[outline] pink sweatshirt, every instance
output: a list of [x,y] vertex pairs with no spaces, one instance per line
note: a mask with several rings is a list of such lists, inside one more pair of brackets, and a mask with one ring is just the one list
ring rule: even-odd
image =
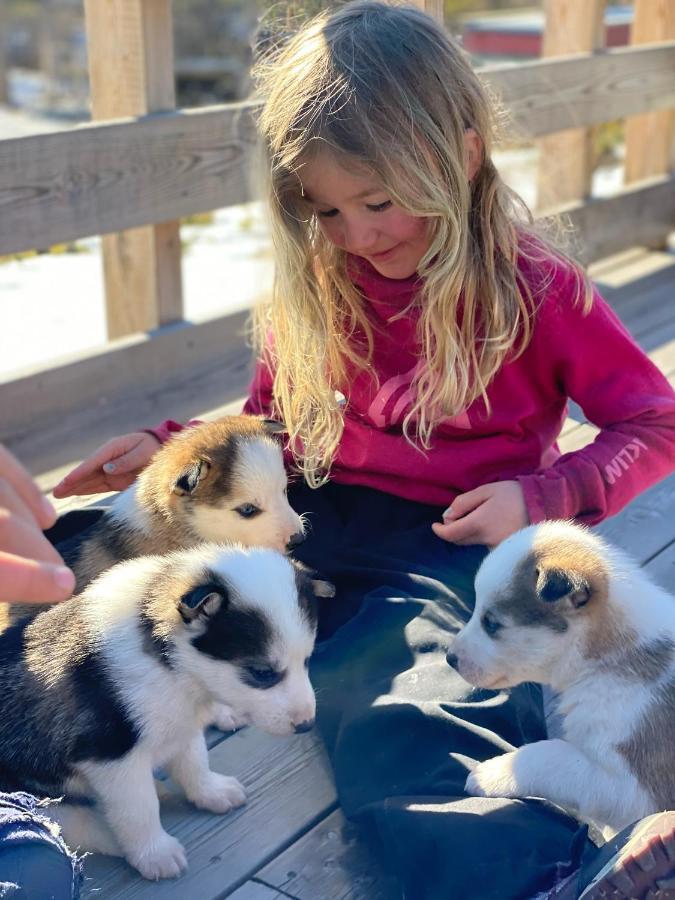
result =
[[[459,415],[442,421],[436,429],[431,450],[423,453],[405,441],[400,426],[411,404],[411,380],[418,358],[415,312],[390,323],[389,318],[408,305],[419,284],[418,279],[388,280],[363,261],[358,262],[353,278],[370,302],[374,316],[383,326],[376,331],[373,365],[380,377],[379,388],[367,372],[353,374],[346,394],[345,428],[331,472],[331,481],[364,485],[420,502],[448,506],[458,495],[485,483],[516,479],[523,488],[530,522],[571,517],[591,525],[617,512],[636,495],[675,470],[675,394],[665,378],[640,349],[596,290],[592,311],[586,317],[574,302],[574,280],[570,269],[552,262],[551,279],[535,317],[532,339],[522,356],[503,365],[488,387],[491,413],[480,398]],[[561,455],[556,442],[566,415],[568,397],[578,402],[587,418],[601,429],[593,443],[577,451]],[[244,411],[253,414],[271,413],[272,376],[266,366],[258,363]],[[541,275],[522,262],[519,275],[535,289]],[[169,435],[161,425],[157,437]]]

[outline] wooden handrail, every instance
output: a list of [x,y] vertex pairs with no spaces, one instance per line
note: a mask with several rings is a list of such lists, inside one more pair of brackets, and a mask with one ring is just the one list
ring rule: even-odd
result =
[[[254,195],[255,103],[241,103],[148,116],[119,122],[84,126],[68,131],[0,141],[0,254],[47,248],[50,244],[172,219],[253,199]],[[668,44],[616,50],[524,64],[485,68],[481,73],[510,110],[517,133],[534,137],[574,126],[584,126],[627,115],[675,106],[675,41]]]

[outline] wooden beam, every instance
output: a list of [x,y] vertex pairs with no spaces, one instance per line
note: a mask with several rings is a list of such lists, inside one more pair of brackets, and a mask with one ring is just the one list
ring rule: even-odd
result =
[[643,246],[655,249],[662,247],[667,236],[672,230],[675,205],[675,175],[656,177],[636,184],[618,194],[609,197],[576,202],[553,208],[550,213],[567,218],[575,232],[579,249],[578,257],[586,264],[619,252],[630,246]]
[[[92,117],[96,120],[145,115],[151,112],[175,109],[171,0],[85,0],[85,6],[92,104]],[[108,336],[112,338],[156,327],[160,324],[182,318],[182,296],[179,223],[173,219],[155,226],[136,229],[103,237],[103,248]]]
[[85,126],[67,131],[0,141],[0,255],[31,249],[45,249],[54,243],[141,226],[250,200],[252,159],[256,140],[252,104],[234,104],[226,106],[161,114],[131,121]]
[[[241,103],[152,115],[129,121],[82,126],[68,131],[0,141],[0,255],[33,249],[44,249],[54,243],[156,223],[254,199],[255,104]],[[520,65],[485,68],[481,73],[511,112],[515,130],[531,137],[574,125],[587,125],[630,113],[675,106],[675,41],[665,46],[622,49]]]
[[[589,194],[593,169],[593,134],[591,129],[574,129],[540,141],[540,155],[538,175],[538,208],[583,198]],[[542,55],[546,57],[593,51],[604,45],[604,18],[605,0],[544,0],[545,26]]]
[[7,25],[7,12],[4,4],[0,4],[0,103],[6,104],[9,100],[8,82],[7,73],[7,36],[8,32]]
[[[241,311],[197,324],[183,322],[166,325],[149,334],[137,334],[116,340],[99,349],[81,352],[50,365],[0,377],[0,389],[3,399],[3,414],[0,420],[0,442],[15,440],[39,421],[45,423],[45,431],[75,411],[90,408],[100,415],[119,398],[146,393],[153,395],[173,382],[177,383],[192,373],[222,365],[234,364],[242,368],[241,380],[232,377],[228,380],[240,391],[246,386],[247,365],[252,353],[246,346],[245,331],[248,311]],[[223,402],[231,398],[225,395],[232,385],[224,380],[221,392]],[[198,398],[193,398],[193,405],[200,402]]]
[[651,111],[675,106],[675,40],[664,45],[639,48],[620,48],[596,53],[580,54],[506,66],[490,66],[479,70],[479,74],[499,95],[510,116],[516,134],[527,139],[571,128],[585,127],[620,118],[638,111]]
[[[675,112],[671,109],[628,118],[626,122],[626,151],[625,174],[626,184],[651,176],[665,173],[675,168]],[[675,3],[671,0],[636,0],[632,33],[632,45],[638,45],[675,39]]]

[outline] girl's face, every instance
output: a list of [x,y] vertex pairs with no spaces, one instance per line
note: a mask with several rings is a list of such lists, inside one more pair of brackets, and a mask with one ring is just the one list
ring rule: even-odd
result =
[[428,219],[410,215],[394,204],[376,178],[365,170],[345,169],[330,152],[324,151],[319,153],[303,165],[300,174],[304,198],[316,214],[318,223],[326,239],[346,252],[365,259],[383,276],[393,279],[404,279],[414,274],[430,244]]

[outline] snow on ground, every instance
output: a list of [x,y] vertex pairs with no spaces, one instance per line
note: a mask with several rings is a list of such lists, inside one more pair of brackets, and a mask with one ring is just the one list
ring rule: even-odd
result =
[[[106,344],[103,274],[99,238],[92,238],[76,242],[82,252],[30,257],[0,264],[0,375],[49,362],[56,358]],[[250,306],[270,289],[273,272],[271,252],[261,209],[256,203],[216,211],[212,225],[184,225],[180,231],[184,248],[182,261],[185,320],[199,321]]]

